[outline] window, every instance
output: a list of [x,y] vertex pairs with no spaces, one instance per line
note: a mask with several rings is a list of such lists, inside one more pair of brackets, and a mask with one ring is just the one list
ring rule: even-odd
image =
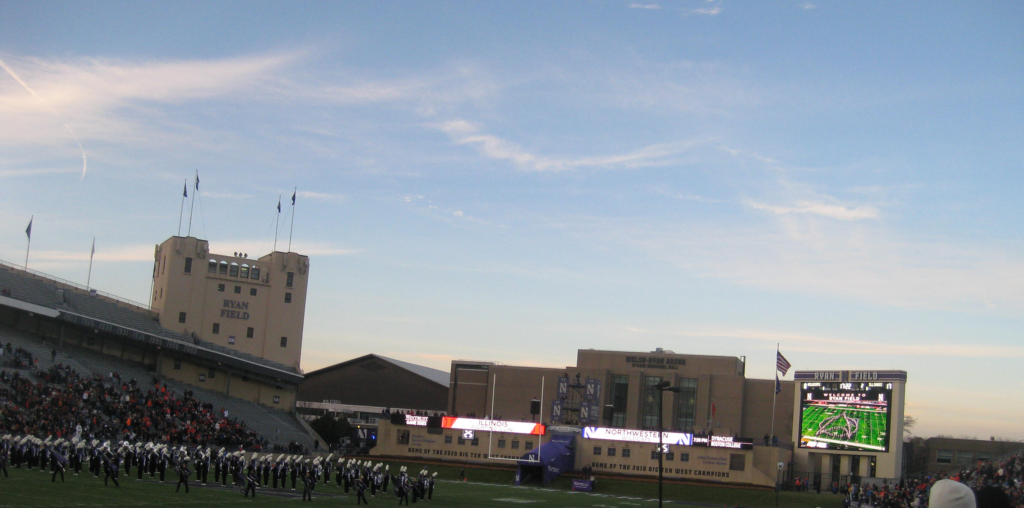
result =
[[217,269],[217,262],[218,261],[211,259],[208,264],[208,272],[211,273],[216,273]]
[[526,441],[525,443],[525,447],[524,449],[528,450],[532,450],[533,448],[533,442],[531,441]]
[[247,333],[246,337],[249,338],[253,338],[254,336],[254,328],[252,327],[248,327],[247,329]]
[[613,408],[611,427],[618,428],[623,428],[625,424],[627,404],[629,379],[629,375],[613,375],[612,379],[611,400]]
[[658,397],[662,397],[662,392],[652,387],[662,382],[662,377],[648,376],[644,378],[643,407],[641,427],[648,430],[657,429],[661,420],[661,416],[659,410]]
[[161,267],[161,275],[165,273],[166,267],[166,256],[164,256],[163,259]]
[[173,369],[176,370],[181,370],[181,360],[179,359],[174,359],[173,362]]
[[287,337],[281,337],[280,343],[280,347],[285,348],[283,347],[287,347]]
[[958,451],[956,454],[956,464],[962,466],[970,466],[973,462],[972,453],[968,451]]
[[220,292],[224,292],[226,288],[225,284],[218,284],[218,291]]
[[608,448],[607,451],[607,456],[610,457],[615,457],[616,455],[616,449],[614,448]]
[[464,445],[466,441],[461,435],[458,437],[457,444],[460,445]]
[[185,260],[184,273],[191,273],[192,267],[193,258],[190,257],[186,257]]
[[259,280],[260,270],[258,266],[253,266],[250,271],[251,277],[251,279],[255,280]]
[[248,278],[249,276],[249,266],[246,264],[242,264],[240,270],[239,277],[242,278]]
[[745,471],[746,454],[730,454],[730,462],[729,467],[730,471]]
[[218,274],[221,275],[227,275],[228,273],[228,263],[225,261],[221,261],[219,265]]
[[206,380],[206,375],[204,374],[199,374],[199,382],[205,382]]
[[471,442],[471,445],[474,446],[478,446],[479,444],[479,439],[478,437],[474,437]]
[[234,293],[237,294],[241,294],[241,287],[239,286],[234,286]]
[[652,450],[651,451],[651,460],[658,460],[659,455],[659,451],[658,449],[654,449]]
[[664,454],[664,461],[674,461],[675,457],[675,453],[673,452],[668,452]]
[[257,289],[255,288],[251,288],[250,291],[250,296],[256,296],[257,294]]
[[936,462],[940,464],[952,464],[953,455],[952,451],[948,450],[937,450],[936,457]]
[[179,312],[179,323],[185,323],[186,321],[186,312]]
[[230,267],[230,271],[229,275],[233,277],[238,277],[239,273],[239,267],[237,263],[231,263]]
[[593,449],[593,455],[596,456],[600,456],[602,453],[602,448],[598,446],[595,446]]
[[209,369],[208,378],[212,379],[215,378],[216,372],[217,371],[213,368],[211,368]]
[[631,456],[631,449],[627,448],[623,448],[621,452],[621,457],[624,458],[630,458]]
[[506,440],[504,439],[499,439],[497,443],[497,447],[500,448],[505,448],[506,446]]
[[676,428],[683,432],[692,432],[695,423],[696,407],[697,379],[680,379],[679,382],[680,391],[677,396],[678,401],[676,419]]
[[220,324],[218,323],[213,323],[212,328],[212,333],[215,334],[219,334],[220,328]]
[[452,442],[452,435],[446,435],[445,434],[444,439],[445,444],[451,444]]
[[410,438],[410,430],[403,430],[399,429],[401,430],[397,430],[397,444],[402,445],[408,445]]
[[286,286],[289,287],[293,287],[294,279],[294,272],[288,272],[287,275]]
[[679,461],[682,462],[689,462],[689,453],[680,453],[679,456]]
[[280,404],[280,396],[278,395],[274,395],[273,398],[273,403],[276,404]]
[[520,442],[516,440],[513,440],[511,443],[511,449],[517,450],[520,446]]
[[284,302],[287,303],[291,303],[292,299],[292,293],[285,293]]

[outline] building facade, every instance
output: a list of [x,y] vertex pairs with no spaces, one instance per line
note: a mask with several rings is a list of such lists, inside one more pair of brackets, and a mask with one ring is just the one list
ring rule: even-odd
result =
[[297,253],[273,252],[256,259],[250,259],[241,253],[217,254],[209,252],[209,242],[197,238],[174,236],[156,246],[153,277],[152,309],[158,313],[160,326],[245,354],[274,362],[298,370],[300,362],[309,266],[309,257]]

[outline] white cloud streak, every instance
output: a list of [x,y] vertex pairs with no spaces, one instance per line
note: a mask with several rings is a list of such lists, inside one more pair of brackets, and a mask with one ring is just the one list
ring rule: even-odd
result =
[[748,200],[747,205],[755,209],[768,211],[777,215],[804,214],[814,215],[846,221],[851,221],[865,219],[875,219],[879,217],[879,212],[875,207],[865,206],[852,208],[836,205],[803,201],[798,202],[793,206],[780,206],[763,204]]
[[619,167],[632,168],[664,165],[670,163],[671,158],[705,142],[705,140],[655,144],[624,154],[581,157],[577,158],[563,158],[537,155],[526,150],[516,143],[492,135],[480,133],[476,124],[463,120],[453,120],[437,125],[438,129],[448,134],[456,144],[475,146],[481,155],[491,159],[509,161],[524,170],[542,172],[566,171],[581,168],[608,168]]
[[662,7],[658,4],[643,4],[634,2],[634,3],[629,4],[628,8],[635,9],[658,10]]

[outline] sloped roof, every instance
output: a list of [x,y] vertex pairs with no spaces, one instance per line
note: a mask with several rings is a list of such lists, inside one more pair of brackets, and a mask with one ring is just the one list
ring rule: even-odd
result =
[[394,359],[371,353],[366,355],[306,373],[305,376],[308,379],[328,372],[369,358],[373,358],[387,362],[440,385],[447,389],[450,385],[450,373],[439,370]]
[[401,361],[394,359],[374,354],[378,358],[387,361],[437,383],[447,388],[450,386],[450,373],[436,369]]

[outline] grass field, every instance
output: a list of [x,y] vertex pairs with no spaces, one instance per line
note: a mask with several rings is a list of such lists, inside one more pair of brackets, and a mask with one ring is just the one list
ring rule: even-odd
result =
[[[803,438],[811,439],[835,444],[881,450],[885,449],[885,440],[888,432],[886,417],[886,413],[882,411],[844,407],[840,405],[813,405],[803,409],[801,432]],[[843,415],[857,421],[859,425],[853,439],[833,438],[818,435],[819,425],[829,418]]]
[[[293,506],[301,501],[301,490],[258,490],[256,500],[243,498],[238,490],[231,488],[193,486],[189,494],[174,492],[178,476],[169,473],[166,484],[147,479],[140,482],[121,476],[121,488],[104,487],[102,479],[85,473],[81,476],[66,475],[66,483],[51,483],[49,473],[10,468],[10,478],[0,477],[0,507],[65,507],[122,506],[155,507]],[[657,506],[657,484],[653,482],[637,482],[618,480],[600,480],[597,493],[574,493],[569,490],[569,479],[561,479],[548,488],[511,486],[511,471],[465,469],[470,482],[457,482],[459,468],[450,466],[427,468],[440,473],[433,500],[426,506],[465,507],[529,505],[538,507],[593,508],[653,508]],[[723,487],[665,484],[665,501],[668,506],[685,506],[775,508],[775,492]],[[781,492],[779,506],[799,508],[837,508],[842,505],[840,496],[825,494]],[[316,489],[314,504],[336,506],[356,505],[355,494],[346,495],[335,485],[325,486],[321,483]],[[397,496],[379,493],[375,499],[367,493],[371,505],[397,506]],[[409,464],[412,471],[422,469],[419,465]]]

